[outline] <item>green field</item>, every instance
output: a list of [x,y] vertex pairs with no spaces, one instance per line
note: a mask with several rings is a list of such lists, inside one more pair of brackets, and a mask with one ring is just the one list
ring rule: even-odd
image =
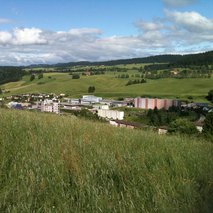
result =
[[0,110],[0,212],[80,212],[122,212],[213,212],[213,144],[198,138],[185,138],[177,136],[160,136],[153,132],[138,130],[132,130],[112,127],[107,124],[102,124],[78,119],[74,117],[62,117],[55,115],[12,110]]
[[[83,76],[79,79],[72,79],[68,73],[45,73],[44,78],[39,80],[37,79],[31,82],[29,80],[30,76],[25,76],[21,81],[17,82],[13,82],[2,85],[1,88],[11,91],[8,95],[12,94],[16,94],[33,92],[60,93],[64,93],[71,97],[79,97],[84,94],[86,94],[89,86],[95,86],[96,89],[95,94],[104,97],[118,98],[119,97],[132,97],[149,95],[155,97],[165,97],[180,98],[187,99],[189,95],[194,97],[192,98],[197,101],[204,101],[207,94],[210,89],[212,89],[213,82],[213,78],[185,79],[175,79],[171,78],[154,80],[147,80],[147,83],[143,84],[138,84],[127,86],[125,86],[129,79],[134,79],[136,78],[131,78],[131,75],[139,72],[132,70],[127,73],[130,75],[130,78],[128,79],[114,78],[118,75],[123,73],[108,72],[104,75],[88,76]],[[47,77],[51,75],[51,79]]]

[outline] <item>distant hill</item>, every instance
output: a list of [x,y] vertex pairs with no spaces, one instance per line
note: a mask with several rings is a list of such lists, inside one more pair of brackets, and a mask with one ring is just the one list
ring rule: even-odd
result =
[[123,59],[106,61],[96,62],[84,61],[74,62],[62,63],[52,64],[54,65],[42,64],[34,65],[28,66],[32,68],[39,67],[62,67],[83,66],[98,66],[102,65],[109,66],[123,64],[128,64],[149,63],[167,63],[179,66],[182,65],[200,65],[213,64],[213,50],[208,52],[201,53],[195,54],[179,55],[175,55],[169,54],[152,56],[140,58]]

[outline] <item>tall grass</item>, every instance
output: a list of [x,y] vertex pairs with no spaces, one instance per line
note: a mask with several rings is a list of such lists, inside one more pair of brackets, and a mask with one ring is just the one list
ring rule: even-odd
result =
[[120,129],[104,124],[80,120],[74,117],[60,117],[55,115],[6,110],[0,109],[0,212],[132,212],[213,212],[213,143],[188,138],[159,136],[151,132],[124,129]]

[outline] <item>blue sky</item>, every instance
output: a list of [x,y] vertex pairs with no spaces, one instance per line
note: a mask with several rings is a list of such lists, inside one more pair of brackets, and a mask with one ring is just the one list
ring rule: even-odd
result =
[[0,0],[0,47],[1,51],[0,60],[0,65],[22,65],[34,63],[52,63],[85,60],[97,61],[104,60],[124,58],[141,57],[158,54],[171,53],[181,53],[181,54],[213,50],[213,5],[212,0],[107,0],[20,0]]

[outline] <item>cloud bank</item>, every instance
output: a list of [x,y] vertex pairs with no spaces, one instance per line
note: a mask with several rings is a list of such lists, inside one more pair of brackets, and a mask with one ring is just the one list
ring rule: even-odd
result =
[[0,58],[0,65],[26,65],[38,63],[52,63],[76,61],[86,60],[93,61],[98,61],[116,59],[138,57],[142,57],[150,55],[170,53],[187,53],[211,50],[213,49],[213,20],[203,16],[196,12],[183,12],[164,10],[165,18],[148,22],[142,20],[138,21],[135,25],[138,30],[138,34],[126,36],[119,36],[115,35],[110,37],[104,37],[101,29],[89,28],[71,29],[67,31],[53,31],[36,28],[16,28],[11,31],[0,31],[0,47],[1,51]]

